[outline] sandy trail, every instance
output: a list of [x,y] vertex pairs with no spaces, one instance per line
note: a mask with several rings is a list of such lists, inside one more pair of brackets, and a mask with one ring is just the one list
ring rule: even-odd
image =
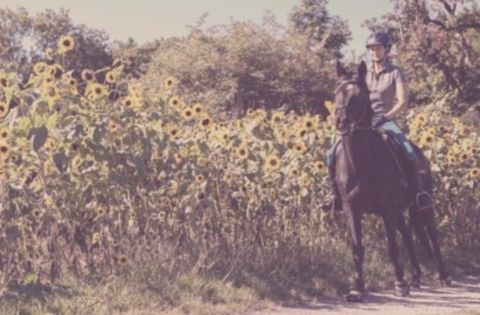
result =
[[319,298],[317,302],[312,302],[296,307],[274,306],[265,310],[248,313],[252,315],[268,314],[275,315],[331,315],[335,314],[350,315],[366,315],[375,314],[398,315],[436,315],[453,314],[457,315],[464,314],[480,314],[480,277],[468,276],[454,280],[451,287],[431,286],[423,285],[420,290],[416,289],[412,290],[409,297],[398,297],[393,295],[393,292],[375,293],[369,293],[365,298],[365,302],[361,303],[348,303],[339,297],[337,298]]

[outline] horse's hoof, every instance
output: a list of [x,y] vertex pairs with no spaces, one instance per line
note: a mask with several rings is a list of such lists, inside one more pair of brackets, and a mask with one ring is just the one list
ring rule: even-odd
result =
[[446,277],[445,279],[440,279],[440,285],[443,287],[448,287],[452,285],[452,281],[450,277]]
[[396,282],[395,285],[395,295],[398,296],[404,297],[409,295],[409,293],[410,293],[408,284],[405,282]]
[[362,302],[363,300],[363,292],[362,292],[358,290],[350,290],[346,297],[346,301],[351,303],[355,303]]
[[416,289],[420,289],[421,284],[420,279],[416,278],[413,278],[410,284],[411,286],[412,287]]

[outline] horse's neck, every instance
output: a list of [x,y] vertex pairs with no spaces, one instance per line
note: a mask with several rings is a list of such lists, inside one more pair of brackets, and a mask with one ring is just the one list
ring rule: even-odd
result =
[[353,133],[343,138],[343,144],[346,155],[352,171],[354,171],[358,181],[361,182],[369,179],[376,170],[376,157],[379,157],[375,153],[374,147],[377,135],[373,130],[358,130]]

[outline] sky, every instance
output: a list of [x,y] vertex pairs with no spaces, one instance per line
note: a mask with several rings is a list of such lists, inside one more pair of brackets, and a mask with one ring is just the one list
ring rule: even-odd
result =
[[[25,7],[30,13],[36,13],[47,8],[58,10],[60,8],[68,9],[74,23],[105,30],[109,35],[111,39],[125,40],[129,37],[133,38],[140,44],[156,38],[187,35],[188,31],[187,25],[192,25],[207,11],[206,26],[221,24],[228,24],[232,18],[236,20],[249,20],[260,23],[266,10],[272,11],[279,23],[286,25],[289,12],[301,0],[0,0],[0,7],[15,9],[20,6]],[[379,17],[392,9],[393,5],[389,0],[330,0],[328,6],[330,14],[338,15],[347,20],[351,31],[353,39],[343,52],[348,53],[352,50],[358,55],[364,53],[364,43],[369,32],[360,25],[367,19],[374,17]]]

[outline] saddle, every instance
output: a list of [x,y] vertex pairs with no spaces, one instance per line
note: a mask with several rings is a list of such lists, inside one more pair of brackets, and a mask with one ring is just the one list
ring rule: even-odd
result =
[[381,129],[376,130],[381,134],[382,138],[386,144],[387,147],[391,153],[396,166],[402,176],[402,183],[405,187],[409,187],[409,192],[414,190],[409,185],[410,181],[413,171],[411,165],[410,167],[411,162],[409,162],[404,151],[403,145],[398,142],[393,135],[388,132]]

